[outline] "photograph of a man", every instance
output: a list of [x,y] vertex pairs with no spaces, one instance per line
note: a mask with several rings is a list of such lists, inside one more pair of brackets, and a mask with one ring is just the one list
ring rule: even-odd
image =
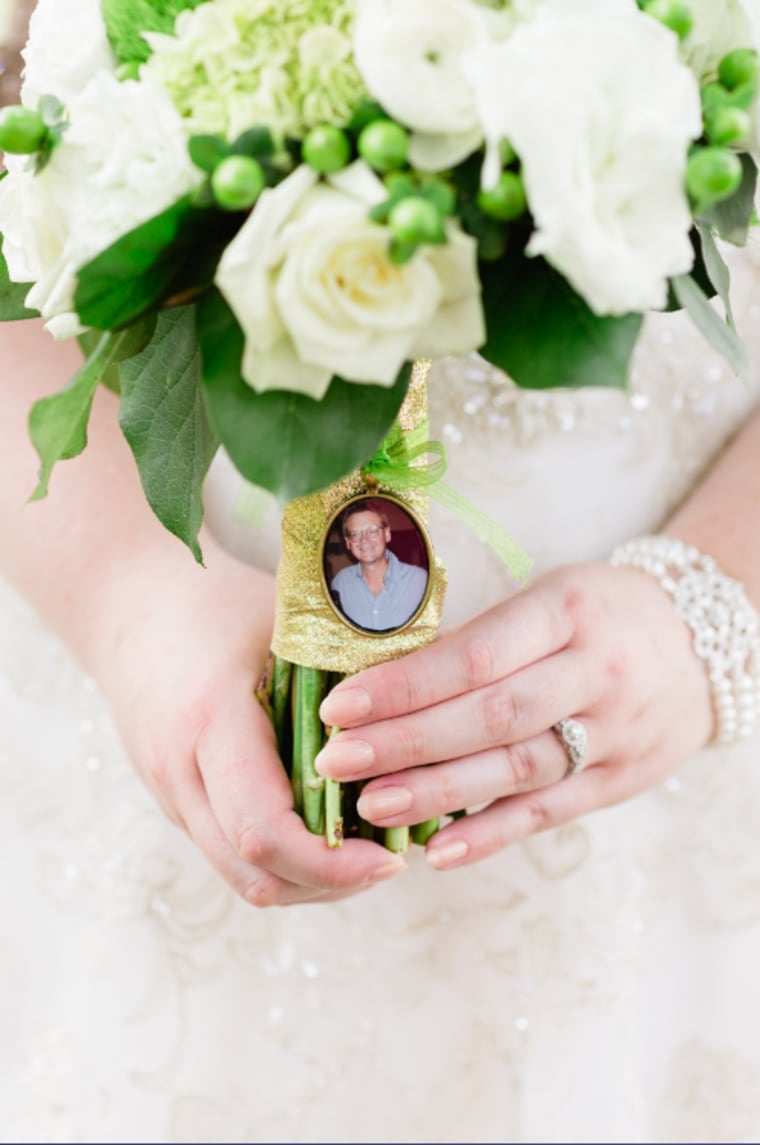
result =
[[378,497],[355,502],[344,513],[341,524],[343,542],[348,553],[357,562],[344,568],[333,577],[330,586],[333,596],[344,615],[357,626],[372,631],[392,631],[404,625],[418,609],[426,592],[428,571],[418,565],[404,562],[390,548],[392,534],[384,501]]

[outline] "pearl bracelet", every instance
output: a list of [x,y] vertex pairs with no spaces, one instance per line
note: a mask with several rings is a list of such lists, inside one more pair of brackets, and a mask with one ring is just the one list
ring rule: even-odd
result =
[[660,535],[642,537],[618,546],[612,553],[610,564],[617,566],[626,565],[638,568],[653,576],[673,599],[677,613],[692,628],[694,653],[704,661],[709,677],[716,718],[716,728],[712,744],[728,745],[750,736],[760,713],[760,616],[748,599],[742,584],[722,573],[712,558],[678,540]]

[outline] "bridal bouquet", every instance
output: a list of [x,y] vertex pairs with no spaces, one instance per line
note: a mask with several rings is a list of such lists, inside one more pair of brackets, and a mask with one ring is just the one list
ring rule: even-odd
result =
[[[460,505],[442,483],[443,448],[426,440],[424,364],[433,357],[477,351],[524,387],[623,385],[645,312],[682,307],[740,372],[745,354],[732,324],[728,273],[716,239],[742,245],[753,219],[760,136],[758,105],[759,0],[242,0],[41,0],[32,18],[20,105],[0,111],[0,321],[41,315],[54,338],[79,337],[86,361],[64,390],[32,407],[29,430],[42,462],[35,497],[44,497],[54,465],[83,451],[94,390],[101,382],[120,393],[121,422],[154,512],[201,560],[202,481],[220,445],[247,480],[274,493],[287,505],[274,659],[261,698],[270,705],[307,822],[336,843],[347,823],[342,791],[331,790],[308,769],[326,733],[313,716],[326,681],[433,639],[444,583],[423,524],[428,495]],[[402,532],[418,554],[402,564],[425,573],[409,615],[379,629],[351,614],[334,584],[366,546],[385,541]],[[468,506],[467,517],[523,573],[519,551]]]

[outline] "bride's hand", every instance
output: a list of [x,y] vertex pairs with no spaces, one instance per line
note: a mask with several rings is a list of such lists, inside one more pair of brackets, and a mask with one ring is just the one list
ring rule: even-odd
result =
[[[400,660],[375,667],[339,684],[322,705],[324,721],[345,729],[320,753],[318,770],[339,780],[369,780],[359,801],[361,814],[379,827],[401,826],[485,804],[485,808],[449,824],[427,844],[427,860],[439,870],[475,862],[535,832],[571,821],[586,813],[626,799],[661,781],[712,736],[712,715],[708,676],[692,649],[691,633],[656,580],[637,570],[596,563],[563,567],[435,644]],[[568,716],[580,720],[587,732],[586,769],[567,778],[568,756],[553,726]]]
[[213,865],[243,898],[257,906],[342,898],[404,869],[404,862],[373,842],[351,839],[338,851],[329,850],[324,839],[310,834],[294,810],[290,785],[276,750],[271,724],[254,695],[267,656],[273,605],[273,585],[269,577],[233,559],[207,542],[203,543],[209,567],[198,570],[184,550],[170,575],[158,575],[152,565],[134,562],[111,590],[92,670],[109,701],[127,748],[140,774],[170,818],[185,829]]

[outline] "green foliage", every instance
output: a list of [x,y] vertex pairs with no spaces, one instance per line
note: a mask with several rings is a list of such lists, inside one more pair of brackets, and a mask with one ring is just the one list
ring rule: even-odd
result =
[[52,157],[53,153],[62,140],[68,125],[66,110],[63,104],[54,95],[43,95],[39,100],[38,111],[46,127],[46,133],[38,152],[30,158],[29,169],[38,174],[46,167]]
[[710,228],[705,226],[697,226],[700,241],[701,263],[705,270],[710,286],[706,289],[695,275],[693,269],[691,276],[695,280],[707,297],[717,294],[723,303],[727,322],[735,330],[735,324],[731,307],[730,292],[730,272]]
[[739,156],[743,171],[741,184],[735,194],[729,198],[718,203],[699,217],[699,222],[706,224],[713,228],[719,237],[738,246],[743,246],[746,242],[753,215],[755,194],[758,174],[756,163],[750,155],[744,153]]
[[193,307],[183,307],[161,313],[152,339],[143,351],[120,366],[121,388],[120,425],[136,460],[146,498],[162,524],[189,547],[198,561],[203,561],[197,538],[203,517],[202,485],[219,444],[207,416],[201,380],[200,352],[195,332],[195,312]]
[[[117,345],[113,349],[111,364],[106,368],[101,376],[100,383],[117,395],[121,393],[120,363],[139,353],[151,342],[156,326],[156,315],[150,315],[125,330]],[[102,336],[102,331],[90,329],[78,336],[77,340],[85,360],[96,350]]]
[[150,49],[140,33],[145,31],[171,33],[177,16],[181,11],[197,7],[206,0],[101,0],[101,9],[105,23],[109,41],[119,61],[146,60],[150,54]]
[[3,238],[0,233],[0,321],[18,320],[39,317],[38,312],[26,308],[25,301],[26,296],[33,283],[17,283],[10,280],[8,272],[8,268],[2,253]]
[[203,361],[204,386],[211,420],[221,441],[235,465],[246,479],[269,490],[285,501],[317,491],[349,473],[372,455],[392,424],[406,394],[412,365],[405,366],[393,387],[357,385],[335,378],[324,398],[318,402],[304,395],[281,391],[258,394],[241,378],[240,367],[243,350],[243,334],[228,306],[219,293],[213,290],[198,304],[198,330]]
[[691,276],[683,275],[673,279],[672,284],[675,295],[681,307],[687,311],[692,320],[708,342],[730,365],[737,374],[746,378],[749,370],[746,348],[728,323],[724,321],[710,304],[706,295]]
[[127,233],[80,270],[75,296],[75,307],[84,325],[105,330],[122,328],[132,324],[149,311],[186,291],[197,293],[212,281],[215,268],[224,247],[241,224],[240,217],[194,206],[190,196],[185,196],[159,215]]
[[62,392],[38,400],[32,407],[29,418],[30,437],[41,459],[38,484],[31,496],[32,501],[43,499],[47,494],[50,477],[56,461],[77,457],[87,445],[87,427],[96,387],[105,373],[120,357],[129,343],[129,332],[117,334],[106,333],[101,336],[86,361]]
[[627,381],[629,362],[643,320],[637,313],[620,317],[600,317],[595,315],[564,279],[541,258],[527,258],[521,253],[481,267],[488,339],[480,352],[490,361],[505,370],[517,385],[535,389],[589,386],[624,387]]

